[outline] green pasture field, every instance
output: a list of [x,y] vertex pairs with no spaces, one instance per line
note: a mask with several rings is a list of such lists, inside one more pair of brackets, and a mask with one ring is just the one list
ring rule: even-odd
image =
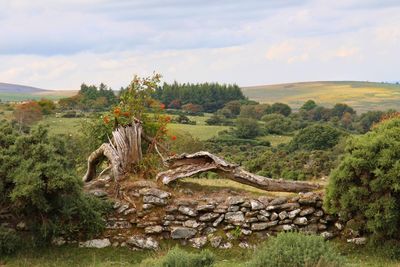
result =
[[269,85],[246,87],[241,88],[243,92],[249,99],[264,103],[269,103],[282,102],[288,104],[293,108],[297,109],[307,100],[312,99],[322,106],[330,107],[337,103],[345,103],[352,106],[360,113],[370,110],[379,110],[396,109],[400,110],[400,84],[379,83],[371,82],[348,81],[326,82],[322,81],[320,82],[307,82]]

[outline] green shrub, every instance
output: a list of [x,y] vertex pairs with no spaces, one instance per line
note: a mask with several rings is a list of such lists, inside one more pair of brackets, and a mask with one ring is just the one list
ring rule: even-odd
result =
[[213,266],[215,260],[215,256],[208,250],[203,250],[198,253],[191,253],[184,250],[176,246],[169,251],[165,256],[159,259],[151,260],[147,260],[141,263],[141,266],[162,267],[200,267]]
[[72,236],[76,238],[83,234],[90,236],[100,232],[104,227],[102,216],[108,209],[108,203],[87,195],[83,193],[81,181],[75,171],[75,158],[76,154],[64,137],[58,136],[50,137],[46,128],[40,127],[36,128],[27,134],[18,134],[9,124],[2,122],[0,127],[0,202],[10,206],[22,216],[27,218],[27,225],[30,229],[37,244],[50,241],[52,237],[62,234]]
[[288,146],[290,151],[301,150],[323,150],[331,148],[338,144],[340,140],[345,134],[345,133],[337,129],[325,124],[315,124],[307,127],[299,131],[294,137],[291,141]]
[[308,235],[292,232],[281,233],[267,241],[263,246],[258,249],[252,259],[248,262],[247,266],[252,267],[289,267],[312,266],[343,266],[343,259],[322,237],[313,235]]
[[21,242],[20,239],[15,232],[15,231],[10,230],[0,226],[0,255],[6,255],[14,253],[20,246]]
[[398,238],[400,233],[400,121],[400,117],[392,120],[384,122],[380,124],[370,132],[362,136],[350,139],[346,146],[345,153],[338,167],[331,173],[325,201],[326,208],[331,212],[342,215],[345,219],[355,217],[360,218],[364,220],[364,231],[372,234],[374,238]]

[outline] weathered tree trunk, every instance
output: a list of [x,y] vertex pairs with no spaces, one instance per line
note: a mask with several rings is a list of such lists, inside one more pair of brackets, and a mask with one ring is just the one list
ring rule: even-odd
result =
[[132,172],[134,167],[142,158],[141,142],[142,128],[140,122],[135,121],[132,125],[126,126],[118,126],[112,133],[112,138],[109,143],[104,143],[88,157],[88,168],[86,173],[83,178],[83,182],[87,182],[95,178],[96,174],[96,168],[99,163],[106,158],[107,158],[111,166],[113,176],[115,180],[117,180],[126,173]]
[[166,165],[169,167],[169,170],[162,172],[157,175],[157,179],[161,179],[164,184],[168,184],[173,181],[182,178],[189,177],[202,172],[211,171],[218,172],[229,179],[258,188],[268,191],[295,192],[305,192],[315,190],[321,187],[317,184],[293,181],[281,180],[268,178],[250,173],[244,170],[237,165],[229,163],[218,157],[208,152],[202,151],[192,154],[184,154],[171,157],[165,160]]

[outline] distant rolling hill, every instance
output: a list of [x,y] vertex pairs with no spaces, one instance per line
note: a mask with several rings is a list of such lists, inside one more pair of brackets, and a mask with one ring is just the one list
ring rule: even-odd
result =
[[1,101],[5,102],[10,101],[20,101],[36,99],[45,98],[56,100],[64,97],[68,97],[76,94],[78,91],[70,90],[72,91],[66,90],[47,90],[34,87],[14,84],[4,83],[0,83],[0,97]]
[[296,109],[300,107],[305,101],[312,99],[321,105],[329,107],[337,103],[345,103],[355,108],[359,113],[371,110],[386,110],[390,108],[400,110],[400,84],[394,84],[370,82],[348,81],[319,81],[315,82],[304,82],[246,87],[242,87],[243,92],[249,99],[264,103],[284,102]]

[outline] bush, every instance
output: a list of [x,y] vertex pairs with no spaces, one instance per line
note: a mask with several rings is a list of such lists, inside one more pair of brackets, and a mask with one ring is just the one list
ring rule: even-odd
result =
[[8,255],[14,253],[19,248],[21,243],[20,239],[14,231],[0,226],[0,255]]
[[352,138],[347,144],[344,156],[337,168],[331,173],[325,201],[326,208],[331,212],[343,215],[344,219],[357,216],[366,221],[363,230],[371,234],[378,239],[387,238],[398,238],[400,231],[400,137],[400,117],[380,124],[370,132],[362,136]]
[[28,219],[27,224],[34,234],[34,239],[39,243],[50,241],[52,237],[62,234],[77,237],[81,235],[91,236],[101,231],[105,225],[101,217],[108,209],[107,203],[84,194],[82,188],[82,183],[75,171],[75,158],[76,154],[65,139],[59,136],[50,137],[46,129],[42,127],[36,128],[26,135],[19,135],[6,123],[0,123],[0,130],[1,134],[0,143],[0,200],[9,205],[21,215]]
[[176,246],[168,252],[165,256],[160,259],[146,261],[142,262],[141,266],[145,266],[170,267],[200,267],[213,266],[215,260],[215,256],[208,250],[203,250],[199,253],[191,253],[184,250]]
[[259,135],[260,133],[260,128],[257,121],[253,119],[249,118],[241,118],[237,119],[236,124],[235,135],[240,138],[251,139]]
[[289,144],[289,150],[292,151],[304,149],[305,150],[323,150],[331,148],[338,144],[340,140],[345,134],[345,133],[337,129],[325,124],[315,124],[307,127],[299,131],[294,137]]
[[314,266],[343,266],[343,258],[332,248],[328,242],[324,241],[323,237],[312,235],[305,235],[300,233],[290,232],[288,233],[281,233],[267,241],[263,246],[256,251],[252,259],[248,262],[247,266],[252,267],[270,267]]

